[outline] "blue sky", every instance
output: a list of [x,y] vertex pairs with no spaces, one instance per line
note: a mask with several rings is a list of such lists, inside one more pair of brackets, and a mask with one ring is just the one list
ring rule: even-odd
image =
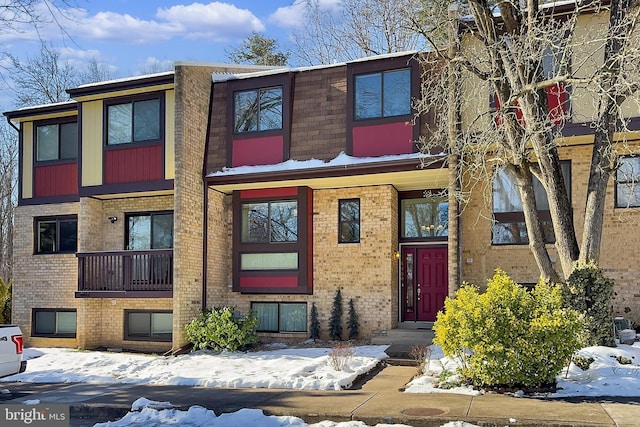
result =
[[[126,77],[150,69],[149,63],[170,61],[229,62],[225,52],[239,46],[242,41],[255,32],[278,40],[282,50],[293,49],[289,36],[302,21],[303,4],[305,0],[267,0],[263,1],[231,0],[193,2],[188,0],[72,0],[77,7],[63,7],[56,18],[64,29],[66,34],[53,22],[44,25],[37,31],[27,25],[19,31],[0,31],[0,41],[10,53],[18,57],[37,56],[41,38],[59,49],[63,58],[73,64],[80,64],[91,58],[108,65],[115,77]],[[328,7],[334,6],[339,0],[320,0]],[[43,15],[51,14],[44,8]]]

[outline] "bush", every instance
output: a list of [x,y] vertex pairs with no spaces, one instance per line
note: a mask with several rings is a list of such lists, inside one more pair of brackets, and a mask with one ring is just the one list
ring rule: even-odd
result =
[[242,318],[235,318],[234,313],[235,309],[231,307],[219,307],[200,312],[197,317],[188,324],[186,328],[186,334],[187,338],[193,345],[193,350],[207,349],[235,351],[240,348],[256,342],[258,337],[256,331],[258,324],[258,320],[254,312],[250,311]]
[[341,291],[342,290],[338,289],[334,297],[330,320],[329,321],[329,335],[332,340],[342,340],[342,315],[343,311],[342,306],[342,300]]
[[583,314],[585,319],[584,326],[587,345],[598,345],[616,347],[613,333],[614,327],[614,319],[612,305],[614,294],[614,282],[604,276],[602,269],[592,263],[577,266],[562,287],[564,300],[566,306]]
[[312,304],[310,319],[310,338],[314,340],[314,342],[320,338],[321,334],[321,329],[320,324],[318,318],[318,314],[316,306],[314,301]]
[[441,346],[445,355],[457,358],[461,361],[459,373],[463,380],[477,386],[520,386],[527,387],[540,386],[552,383],[559,372],[581,345],[582,316],[574,310],[563,308],[560,286],[551,286],[541,281],[531,293],[510,279],[504,271],[497,270],[493,278],[489,281],[487,291],[481,295],[475,286],[465,285],[457,291],[455,298],[446,298],[444,312],[440,312],[434,325],[435,334],[434,343]]
[[350,340],[358,338],[359,334],[359,325],[357,313],[355,307],[354,300],[350,298],[348,308],[349,306],[348,315],[348,339]]

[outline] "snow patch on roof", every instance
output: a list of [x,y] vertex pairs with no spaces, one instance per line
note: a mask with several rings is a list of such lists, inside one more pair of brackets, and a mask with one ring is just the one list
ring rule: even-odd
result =
[[210,177],[236,175],[286,171],[343,166],[346,167],[354,165],[380,163],[385,162],[415,159],[417,160],[435,156],[421,153],[390,155],[375,157],[354,157],[342,152],[336,157],[328,162],[319,159],[299,160],[293,160],[291,159],[281,163],[269,165],[249,166],[240,166],[231,168],[225,167],[220,171],[214,172],[206,176]]
[[92,87],[102,86],[111,84],[138,80],[150,78],[174,75],[174,70],[156,73],[134,76],[110,80],[91,83],[80,85],[74,89],[80,89]]
[[230,80],[253,78],[292,72],[302,72],[321,69],[328,69],[334,67],[343,66],[352,63],[359,63],[377,60],[393,58],[409,55],[413,55],[419,52],[417,51],[405,51],[361,58],[345,62],[338,62],[331,64],[325,64],[312,66],[294,67],[285,67],[262,71],[243,73],[230,73],[227,75],[218,75],[214,74],[212,77],[213,82],[222,82]]

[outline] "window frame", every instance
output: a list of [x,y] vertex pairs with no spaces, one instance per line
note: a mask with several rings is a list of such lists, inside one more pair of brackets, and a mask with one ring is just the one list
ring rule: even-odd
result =
[[404,217],[403,202],[410,200],[417,200],[421,199],[428,200],[425,196],[426,193],[432,194],[435,197],[440,197],[445,200],[437,203],[448,203],[448,197],[444,193],[447,189],[432,189],[428,190],[407,191],[399,193],[398,208],[398,214],[399,222],[398,233],[399,241],[404,242],[410,242],[423,241],[425,242],[448,241],[448,221],[447,224],[447,234],[442,236],[407,237],[402,234],[405,228]]
[[[624,185],[629,186],[630,183],[632,188],[636,186],[640,186],[640,156],[634,155],[626,155],[618,157],[619,166],[616,170],[614,178],[614,208],[619,209],[631,209],[640,207],[640,194],[637,198],[636,204],[631,204],[619,205],[619,196],[618,194],[620,185]],[[623,181],[618,178],[620,169],[622,162],[629,159],[633,159],[637,163],[638,169],[638,180],[634,180],[632,179]],[[633,200],[630,196],[629,201]]]
[[[172,324],[173,322],[173,310],[148,310],[126,309],[124,311],[123,334],[123,340],[130,341],[168,342],[172,342],[173,336],[173,329],[169,337],[155,336],[153,335],[152,324],[152,318],[154,314],[172,314]],[[149,314],[149,335],[131,335],[129,332],[130,319],[129,314]]]
[[[268,244],[275,245],[297,243],[299,234],[300,234],[297,214],[298,210],[298,199],[279,199],[277,200],[251,201],[241,201],[240,204],[242,225],[241,243],[246,244]],[[273,223],[277,222],[272,214],[272,205],[277,203],[295,203],[296,221],[295,240],[273,240],[273,229],[274,231]],[[266,218],[267,226],[267,240],[253,240],[245,239],[245,229],[248,229],[244,222],[245,217],[244,214],[245,210],[244,205],[257,205],[259,204],[267,204],[267,210]]]
[[[33,246],[33,254],[36,255],[65,254],[72,254],[77,252],[78,244],[78,231],[77,227],[78,221],[78,216],[74,214],[69,215],[34,217],[33,228],[34,235]],[[55,248],[60,248],[60,227],[61,223],[65,223],[68,222],[76,222],[75,249],[73,250],[56,250]],[[40,251],[40,239],[39,224],[45,222],[55,222],[55,235],[54,250],[52,251]]]
[[[121,149],[133,146],[155,145],[164,142],[165,138],[166,119],[165,106],[165,91],[155,92],[109,99],[104,101],[103,106],[103,146],[105,150],[116,149]],[[135,103],[153,100],[159,100],[159,113],[158,124],[159,128],[158,137],[159,138],[135,141]],[[131,121],[131,141],[118,143],[109,143],[109,107],[117,105],[123,105],[126,104],[132,104]]]
[[[282,131],[284,126],[284,89],[283,85],[275,85],[273,86],[266,86],[248,89],[241,89],[233,91],[233,96],[231,101],[233,105],[232,108],[233,113],[232,120],[233,135],[254,134],[258,133],[260,134],[271,131]],[[257,115],[256,124],[256,129],[254,130],[239,131],[236,129],[237,125],[236,121],[237,115],[237,100],[236,95],[243,93],[254,93],[257,100],[261,100],[261,94],[267,91],[275,90],[273,89],[280,89],[280,127],[275,128],[261,129],[261,113],[263,110],[261,102],[258,102],[256,114]]]
[[[498,224],[507,224],[522,223],[526,230],[526,226],[523,211],[501,212],[496,212],[495,209],[493,196],[495,187],[495,176],[492,181],[492,198],[491,207],[493,219],[491,229],[491,246],[521,246],[529,244],[528,234],[521,242],[495,242],[495,236],[494,227]],[[562,170],[569,199],[571,203],[571,198],[572,165],[570,160],[560,160]],[[549,209],[537,209],[538,216],[543,226],[543,233],[545,230],[545,225],[549,226],[553,231],[553,226],[551,223],[551,214]],[[555,244],[555,233],[551,232],[551,234],[546,234],[544,244]],[[543,185],[538,181],[538,185]],[[537,177],[533,179],[537,181]],[[546,192],[544,194],[546,199]]]
[[[33,160],[35,165],[52,164],[63,164],[77,162],[79,147],[79,123],[76,115],[62,118],[37,121],[33,123]],[[51,126],[53,125],[58,125],[57,140],[57,147],[58,155],[56,159],[38,160],[38,128],[44,126]],[[75,157],[63,158],[60,157],[61,153],[62,141],[61,135],[62,129],[62,125],[66,125],[75,123],[77,127],[76,129],[75,148]]]
[[[262,294],[312,294],[313,286],[313,262],[311,245],[313,233],[313,191],[307,187],[285,187],[274,189],[240,190],[233,192],[232,256],[232,267],[233,283],[232,288],[234,292]],[[297,200],[297,220],[298,234],[296,242],[280,242],[272,243],[250,242],[243,242],[242,237],[243,230],[242,205],[248,203],[288,201]],[[271,268],[242,268],[242,256],[246,256],[259,258],[262,254],[278,261],[278,254],[287,262],[282,265]],[[291,257],[297,253],[297,268],[292,268]],[[282,280],[288,281],[288,285],[282,285]]]
[[[270,333],[277,333],[281,334],[285,333],[289,334],[298,333],[308,333],[309,313],[308,303],[304,301],[295,302],[295,301],[282,302],[274,301],[251,301],[251,310],[255,312],[254,305],[257,304],[271,305],[272,304],[277,306],[277,320],[278,318],[277,330],[260,329],[259,324],[258,327],[257,332]],[[285,305],[304,305],[305,309],[305,330],[282,330],[281,321],[281,307]]]
[[[414,97],[411,85],[413,71],[411,66],[408,63],[405,67],[379,70],[354,74],[352,82],[353,86],[353,95],[352,108],[353,120],[355,123],[359,123],[376,120],[394,119],[411,116],[413,113],[413,109],[411,103],[411,99]],[[409,112],[401,114],[385,115],[385,76],[394,73],[402,72],[405,71],[409,73],[409,104],[408,106]],[[380,86],[379,115],[367,117],[358,118],[356,112],[358,94],[357,85],[358,78],[378,75],[380,76]]]
[[[67,308],[32,308],[31,313],[32,322],[31,323],[31,336],[35,337],[52,338],[76,338],[77,334],[77,309]],[[57,314],[60,313],[71,313],[71,312],[76,314],[76,327],[74,333],[59,333],[55,332],[51,334],[37,332],[37,321],[36,321],[38,313],[54,313],[54,330],[57,330],[58,319]]]
[[[338,199],[338,243],[343,244],[360,243],[361,239],[361,198],[350,198],[348,199]],[[343,204],[357,202],[357,219],[343,220],[342,211]],[[357,229],[357,237],[351,240],[344,238],[342,231],[344,225],[348,225],[351,224]]]
[[125,221],[124,246],[125,250],[129,250],[129,244],[130,230],[129,221],[131,217],[143,217],[147,216],[150,217],[150,242],[151,242],[149,250],[152,249],[173,249],[175,242],[174,240],[175,236],[175,228],[172,228],[172,243],[170,248],[153,248],[154,225],[153,218],[155,216],[164,216],[170,214],[172,215],[174,224],[175,226],[175,215],[173,210],[163,210],[161,211],[151,211],[133,212],[129,212],[125,213]]

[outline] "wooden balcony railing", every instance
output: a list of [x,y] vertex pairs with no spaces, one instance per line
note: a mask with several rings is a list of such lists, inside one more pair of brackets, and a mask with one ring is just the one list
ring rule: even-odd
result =
[[79,263],[78,274],[78,290],[75,297],[171,297],[173,288],[173,249],[158,249],[156,250],[99,252],[77,253]]

